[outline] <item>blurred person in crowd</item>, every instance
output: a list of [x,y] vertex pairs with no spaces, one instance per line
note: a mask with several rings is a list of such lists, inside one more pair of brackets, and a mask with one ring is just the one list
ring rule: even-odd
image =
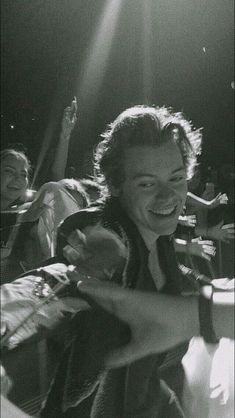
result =
[[10,148],[1,151],[1,196],[0,200],[1,206],[1,261],[10,254],[11,248],[17,233],[17,227],[15,227],[22,215],[29,206],[31,202],[27,202],[28,197],[27,193],[32,191],[28,190],[30,169],[31,167],[30,163],[26,155],[23,151]]
[[36,194],[35,198],[27,212],[22,214],[14,239],[10,246],[8,241],[8,247],[12,249],[2,261],[1,282],[4,283],[9,281],[26,271],[36,267],[46,260],[55,255],[55,246],[56,242],[58,225],[68,216],[84,208],[88,205],[89,201],[88,195],[79,181],[74,179],[63,179],[57,182],[50,182],[43,184]]
[[25,201],[26,197],[26,192],[28,187],[29,181],[30,163],[27,157],[23,152],[19,151],[9,148],[1,151],[1,211],[19,209]]
[[90,178],[81,178],[80,181],[82,185],[85,189],[89,197],[90,203],[93,203],[100,199],[102,192],[102,188],[97,182]]

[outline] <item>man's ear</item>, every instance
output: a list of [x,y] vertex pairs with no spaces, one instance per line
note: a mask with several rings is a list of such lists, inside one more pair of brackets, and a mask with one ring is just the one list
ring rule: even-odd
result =
[[109,187],[108,185],[110,192],[111,196],[116,197],[118,197],[120,194],[120,188],[117,187],[111,184],[109,184]]

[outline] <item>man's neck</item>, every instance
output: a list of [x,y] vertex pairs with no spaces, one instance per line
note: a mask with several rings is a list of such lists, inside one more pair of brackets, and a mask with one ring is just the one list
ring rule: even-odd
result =
[[152,250],[151,249],[153,245],[157,240],[159,237],[159,235],[155,232],[151,230],[147,229],[142,226],[138,225],[136,225],[145,243],[148,250]]

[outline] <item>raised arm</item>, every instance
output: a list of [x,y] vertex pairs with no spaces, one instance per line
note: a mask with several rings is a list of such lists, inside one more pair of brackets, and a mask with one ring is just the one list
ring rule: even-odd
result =
[[203,209],[211,209],[215,208],[221,204],[227,204],[228,200],[228,198],[226,194],[224,193],[219,193],[214,199],[210,200],[206,200],[190,192],[188,192],[187,195],[187,199],[186,203],[191,205],[192,206]]
[[65,108],[63,116],[60,135],[56,150],[55,155],[54,161],[52,167],[52,180],[57,181],[62,180],[65,176],[65,170],[67,162],[69,146],[70,141],[71,133],[77,121],[77,100],[75,96],[71,104],[72,105]]

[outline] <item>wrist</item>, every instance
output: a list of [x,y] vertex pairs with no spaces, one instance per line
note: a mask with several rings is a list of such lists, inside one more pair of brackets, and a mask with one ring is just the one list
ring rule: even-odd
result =
[[71,133],[72,130],[62,130],[61,135],[60,134],[61,139],[68,140],[70,139]]
[[200,327],[198,311],[198,297],[196,296],[189,296],[184,298],[185,299],[184,304],[185,302],[185,312],[188,312],[185,315],[186,320],[185,325],[185,335],[186,339],[190,339],[194,336],[199,336],[200,334]]
[[198,304],[199,317],[200,333],[200,334],[204,339],[207,343],[217,343],[218,339],[215,333],[213,325],[213,287],[212,285],[210,286],[205,286],[201,288],[200,293]]

